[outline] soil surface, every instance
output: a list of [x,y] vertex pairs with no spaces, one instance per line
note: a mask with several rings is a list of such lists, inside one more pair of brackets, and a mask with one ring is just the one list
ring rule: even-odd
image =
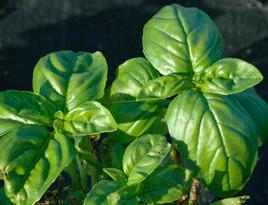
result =
[[[109,83],[114,77],[114,69],[124,61],[133,57],[142,56],[141,38],[143,26],[148,19],[164,5],[172,3],[179,3],[186,6],[193,6],[201,8],[213,18],[221,31],[225,43],[224,56],[239,57],[257,66],[262,72],[265,79],[257,88],[258,93],[268,101],[268,0],[262,0],[184,0],[178,1],[168,0],[58,0],[1,0],[0,5],[0,91],[8,89],[31,90],[32,71],[37,61],[42,55],[55,50],[70,49],[76,51],[94,51],[99,50],[103,52],[107,59],[110,74]],[[259,162],[250,181],[241,194],[248,194],[252,197],[248,204],[261,205],[266,205],[268,198],[268,142],[259,152]],[[204,200],[211,198],[207,196]]]

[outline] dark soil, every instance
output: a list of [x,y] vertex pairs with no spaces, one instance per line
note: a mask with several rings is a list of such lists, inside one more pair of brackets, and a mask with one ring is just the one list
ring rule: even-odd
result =
[[[110,77],[109,82],[113,79],[115,67],[127,59],[134,57],[142,56],[141,38],[143,25],[152,15],[164,5],[172,3],[180,3],[187,6],[195,6],[201,8],[213,18],[221,30],[225,43],[224,56],[239,57],[256,65],[263,73],[265,80],[256,88],[260,95],[268,101],[268,29],[268,13],[267,0],[258,1],[252,0],[182,0],[178,1],[170,0],[59,0],[11,0],[7,1],[0,0],[0,90],[12,89],[25,90],[31,90],[32,71],[38,59],[43,55],[52,51],[65,49],[89,51],[101,50],[108,60]],[[248,204],[265,205],[268,198],[268,142],[259,153],[260,160],[249,183],[243,191],[243,194],[251,194],[251,199]]]

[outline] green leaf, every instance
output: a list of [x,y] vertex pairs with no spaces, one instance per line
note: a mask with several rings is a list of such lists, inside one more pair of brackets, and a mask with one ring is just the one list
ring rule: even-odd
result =
[[170,144],[166,140],[165,136],[159,135],[152,135],[148,134],[140,137],[136,139],[132,142],[130,144],[126,149],[123,158],[123,169],[126,175],[128,175],[128,185],[136,184],[141,182],[145,179],[158,167],[169,152],[171,148]]
[[242,205],[251,197],[247,196],[238,196],[240,197],[236,197],[224,199],[214,202],[208,205]]
[[170,203],[179,199],[190,190],[191,184],[191,175],[189,170],[183,169],[175,165],[171,165],[166,167],[162,167],[158,169],[143,182],[143,188],[142,193],[138,196],[141,201],[146,203],[159,204],[163,204]]
[[30,92],[22,91],[16,91],[12,90],[10,91],[5,91],[0,93],[0,119],[10,119],[24,123],[33,124],[47,125],[52,125],[54,112],[55,111],[52,105],[45,99],[41,97]]
[[157,120],[159,120],[158,115],[162,108],[161,102],[153,102],[149,103],[143,102],[137,102],[136,98],[142,87],[145,83],[159,76],[156,70],[151,66],[149,62],[142,58],[135,58],[127,61],[118,67],[117,72],[117,76],[115,80],[112,84],[109,95],[110,98],[109,109],[116,121],[119,129],[129,135],[137,137],[141,135]]
[[39,94],[52,101],[59,110],[65,111],[70,110],[87,101],[100,99],[104,94],[104,90],[107,77],[107,64],[103,55],[99,52],[92,53],[82,52],[75,53],[71,51],[60,51],[48,54],[41,58],[35,67],[33,77],[33,88],[35,93]]
[[60,134],[55,134],[54,136],[48,132],[46,128],[35,125],[28,125],[12,121],[4,120],[0,120],[0,148],[1,152],[0,157],[0,169],[4,174],[5,187],[7,195],[14,204],[23,205],[31,205],[38,201],[64,168],[70,163],[75,155],[75,151],[73,146],[69,139]]
[[114,102],[115,101],[128,101],[134,99],[135,99],[143,85],[147,82],[155,78],[159,77],[159,74],[157,72],[147,60],[143,58],[135,58],[128,60],[119,66],[117,70],[117,76],[113,83],[112,84],[110,92],[110,95]]
[[186,74],[171,74],[169,75],[160,77],[152,80],[145,84],[140,91],[138,95],[138,99],[146,100],[159,99],[167,98],[177,94],[186,89],[192,88],[193,87],[191,76]]
[[238,100],[241,105],[242,106],[246,109],[249,114],[254,122],[256,128],[258,133],[259,139],[259,143],[261,146],[263,142],[264,143],[268,136],[268,104],[257,94],[253,88],[252,88],[240,93],[232,96]]
[[116,168],[121,170],[122,168],[122,162],[123,156],[125,149],[126,145],[122,144],[121,143],[108,138],[105,138],[101,147],[100,154],[102,165],[104,167],[111,167]]
[[149,61],[161,74],[166,75],[179,72],[189,73],[196,72],[203,70],[218,60],[221,56],[222,51],[221,38],[217,28],[207,14],[196,8],[187,8],[174,3],[173,5],[166,6],[162,9],[148,21],[144,27],[143,36],[143,51],[146,57]]
[[[249,88],[254,86],[264,79],[263,77],[256,67],[246,62],[239,59],[229,58],[224,59],[220,60],[205,70],[204,73],[196,73],[194,78],[197,78],[196,83],[197,86],[200,87],[203,92],[216,93],[226,95],[238,93],[243,91]],[[201,80],[199,78],[201,74]]]
[[120,182],[123,184],[127,182],[127,178],[123,171],[120,170],[115,168],[105,168],[103,169],[105,173],[109,175],[113,180]]
[[84,205],[110,205],[108,202],[108,195],[114,192],[121,187],[121,183],[114,181],[102,180],[93,186],[93,187],[87,196],[84,202]]
[[166,116],[169,131],[178,149],[182,155],[199,173],[199,177],[202,179],[212,192],[219,196],[228,196],[233,195],[242,189],[249,179],[257,160],[257,146],[258,136],[253,122],[247,111],[231,96],[225,96],[213,94],[203,93],[197,91],[187,90],[182,93],[173,100],[169,106]]
[[12,205],[12,204],[8,198],[7,197],[5,193],[5,192],[4,188],[0,188],[0,199],[1,205]]
[[55,114],[56,119],[54,125],[60,129],[69,133],[75,136],[81,136],[97,134],[105,132],[111,132],[116,130],[116,123],[109,111],[103,106],[99,103],[95,101],[88,101],[84,103],[71,110],[65,115],[60,111]]
[[123,102],[111,103],[109,109],[117,124],[117,128],[129,135],[132,136],[138,137],[144,133],[147,130],[158,120],[160,120],[159,116],[161,112],[162,107],[162,103],[157,102],[159,103],[150,102],[146,103],[142,102],[131,101],[125,102],[127,101]]

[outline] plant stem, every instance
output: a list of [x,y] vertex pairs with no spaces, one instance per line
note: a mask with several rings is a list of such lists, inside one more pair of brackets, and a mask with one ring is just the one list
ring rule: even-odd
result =
[[179,165],[181,161],[180,155],[177,149],[173,146],[171,152],[171,156],[172,160],[176,163],[175,164]]
[[98,144],[97,144],[99,137],[99,135],[96,136],[92,136],[90,142],[91,149],[91,153],[95,156],[96,160],[96,162],[93,167],[92,165],[91,183],[91,187],[92,187],[99,181],[99,177],[100,173],[101,165],[98,155],[97,151],[98,147]]
[[188,205],[197,205],[198,203],[199,193],[200,183],[197,179],[193,179],[191,190],[189,196],[189,198]]

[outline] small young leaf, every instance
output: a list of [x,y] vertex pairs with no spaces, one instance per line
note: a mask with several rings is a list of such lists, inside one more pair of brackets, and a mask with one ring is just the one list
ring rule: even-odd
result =
[[[201,76],[200,82],[196,81],[196,85],[201,88],[202,92],[216,93],[226,95],[238,93],[243,91],[258,84],[263,78],[262,74],[252,65],[246,62],[239,59],[229,58],[224,59],[220,60],[208,68],[204,72]],[[194,74],[199,76],[199,73]]]
[[182,91],[193,87],[193,85],[191,81],[191,76],[190,76],[186,74],[171,74],[169,75],[160,77],[152,80],[145,84],[140,91],[137,98],[139,99],[148,100],[161,99],[170,97],[179,93]]
[[84,202],[84,205],[109,205],[108,200],[108,195],[114,192],[121,187],[121,183],[114,181],[102,180],[93,186],[93,187],[87,196]]
[[56,133],[54,136],[48,132],[46,128],[36,125],[28,125],[12,121],[4,120],[0,120],[0,169],[5,175],[4,179],[5,183],[5,187],[7,195],[14,204],[27,205],[31,205],[38,201],[64,168],[71,162],[75,155],[75,150],[69,139],[62,135]]
[[88,101],[84,103],[71,110],[64,116],[62,112],[58,111],[55,115],[56,120],[54,124],[64,131],[68,132],[75,136],[81,136],[97,134],[105,132],[110,132],[115,131],[117,126],[115,121],[109,111],[103,106],[99,103],[95,101]]
[[159,135],[152,135],[148,134],[140,137],[136,139],[132,142],[130,144],[126,149],[123,158],[123,169],[126,175],[128,175],[128,185],[136,184],[141,182],[145,179],[158,167],[169,152],[171,148],[170,144],[166,140],[165,136]]
[[189,170],[185,170],[175,165],[169,165],[171,166],[163,167],[159,168],[143,182],[143,188],[142,193],[138,196],[141,201],[145,203],[162,204],[170,203],[179,199],[190,189],[191,185],[191,175]]
[[213,94],[203,93],[196,91],[188,90],[183,92],[174,99],[169,106],[166,116],[169,131],[178,149],[182,155],[199,173],[200,178],[202,179],[212,192],[219,196],[229,196],[235,194],[243,188],[249,179],[257,160],[257,156],[258,136],[253,122],[247,111],[231,96],[226,96]]
[[224,199],[214,202],[208,205],[242,205],[251,197],[247,196],[238,196],[240,197],[236,197]]
[[215,25],[208,15],[196,8],[187,8],[174,3],[173,5],[166,6],[162,9],[148,21],[144,27],[143,36],[143,51],[146,57],[149,61],[161,74],[166,75],[179,72],[190,73],[203,70],[218,60],[221,56],[222,50],[221,37]]
[[123,171],[120,170],[115,168],[104,168],[103,171],[107,174],[114,180],[123,183],[121,184],[125,184],[127,182],[127,178]]
[[55,111],[54,107],[45,99],[33,93],[24,91],[18,91],[12,90],[10,91],[5,91],[0,93],[0,119],[10,119],[24,123],[46,125],[44,126],[52,125],[53,120],[53,116]]
[[75,53],[71,51],[60,51],[52,53],[46,55],[40,59],[35,67],[33,77],[33,89],[35,93],[39,94],[52,101],[59,110],[65,111],[70,110],[87,101],[100,99],[104,94],[104,90],[107,78],[107,64],[103,55],[99,52],[92,53],[82,52]]

